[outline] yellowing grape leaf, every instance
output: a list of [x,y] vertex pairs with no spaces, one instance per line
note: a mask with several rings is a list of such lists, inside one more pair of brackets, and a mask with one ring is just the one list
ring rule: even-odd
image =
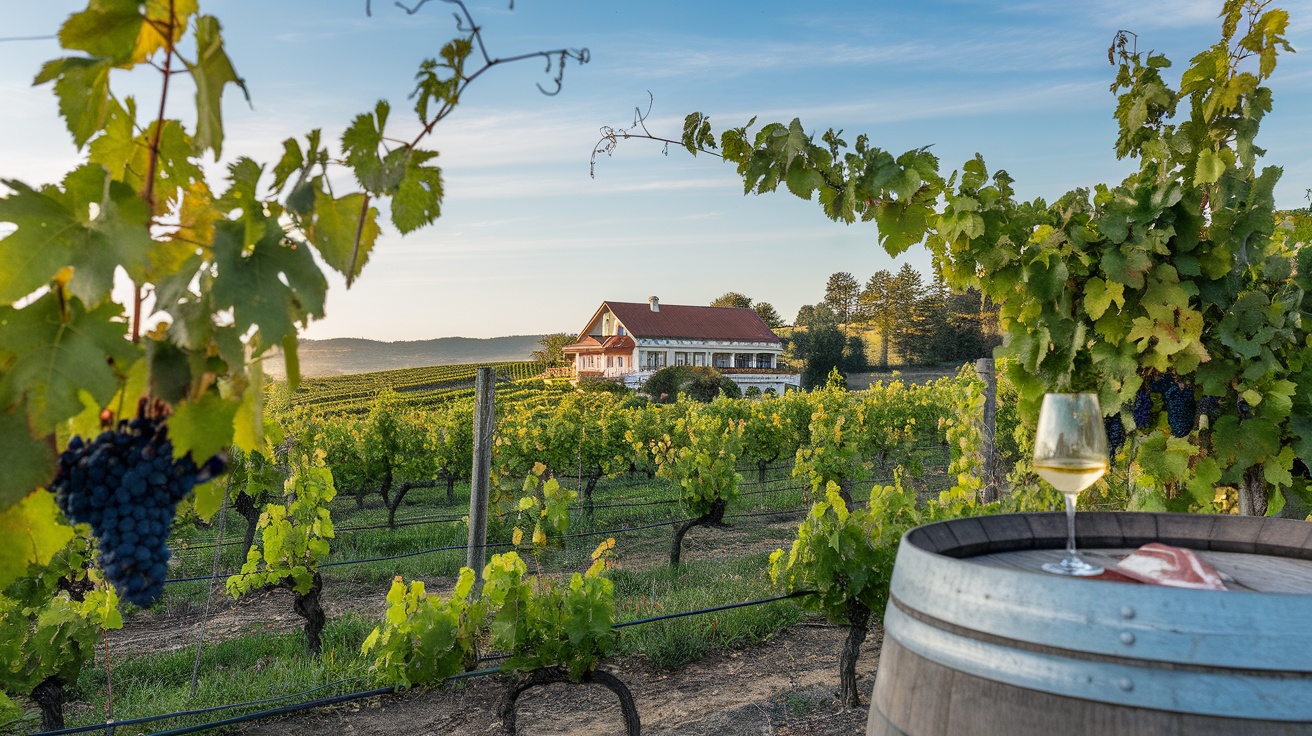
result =
[[18,503],[0,511],[0,590],[25,573],[30,564],[48,565],[52,556],[64,548],[73,537],[73,529],[59,522],[60,515],[52,494],[44,491],[34,491]]

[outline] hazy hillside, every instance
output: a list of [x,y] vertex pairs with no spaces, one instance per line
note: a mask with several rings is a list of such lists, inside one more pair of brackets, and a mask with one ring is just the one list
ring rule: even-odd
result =
[[[386,342],[354,338],[301,341],[299,351],[301,374],[307,377],[327,376],[437,365],[530,360],[532,351],[540,348],[538,341],[543,335],[524,335],[481,339],[477,338],[451,337],[420,341]],[[281,379],[286,371],[281,354],[275,354],[264,363],[267,374]]]

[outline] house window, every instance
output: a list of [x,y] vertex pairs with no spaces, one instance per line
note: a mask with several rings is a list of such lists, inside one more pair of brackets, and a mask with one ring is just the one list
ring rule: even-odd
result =
[[693,365],[698,366],[704,366],[707,364],[706,357],[706,353],[693,353]]
[[713,355],[713,367],[720,369],[730,367],[730,355],[723,353],[717,353]]
[[587,361],[587,366],[590,368],[594,367],[594,356],[588,356]]
[[620,369],[624,367],[624,357],[622,356],[618,356],[617,359],[617,365]]
[[646,368],[649,370],[656,370],[665,367],[666,363],[666,353],[662,351],[646,351]]
[[734,354],[734,368],[752,368],[752,356],[749,354]]
[[611,356],[607,356],[607,367],[609,368],[614,367],[614,358]]
[[676,352],[675,355],[674,364],[678,366],[689,365],[689,354],[686,352]]
[[768,353],[761,353],[756,355],[756,368],[769,369],[773,368],[772,361],[772,354]]
[[616,334],[619,336],[625,336],[626,332],[625,328],[621,325],[618,324]]

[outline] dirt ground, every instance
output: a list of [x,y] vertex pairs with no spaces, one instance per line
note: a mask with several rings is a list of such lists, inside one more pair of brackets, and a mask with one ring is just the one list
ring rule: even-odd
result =
[[[864,734],[867,708],[843,709],[837,705],[838,656],[846,629],[819,624],[798,626],[780,633],[765,644],[741,651],[719,653],[671,672],[654,668],[641,658],[621,659],[606,667],[632,690],[645,736],[768,736]],[[243,725],[238,733],[273,736],[319,736],[323,734],[390,734],[458,736],[503,733],[497,712],[509,680],[498,676],[483,678],[440,690],[419,690]],[[608,736],[625,732],[616,696],[599,685],[553,685],[525,691],[517,705],[518,733]],[[873,686],[882,632],[875,627],[861,652],[858,686],[866,699]]]

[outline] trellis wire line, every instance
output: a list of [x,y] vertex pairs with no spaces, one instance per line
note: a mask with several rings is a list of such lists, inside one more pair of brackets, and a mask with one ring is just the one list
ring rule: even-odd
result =
[[345,683],[361,679],[366,676],[360,675],[335,681],[304,691],[256,700],[148,716],[127,720],[40,732],[31,736],[64,736],[72,734],[123,727],[161,720],[185,717],[264,704],[294,697],[303,696]]
[[[395,528],[442,523],[451,523],[463,520],[464,516],[454,517],[437,517],[430,519],[410,520],[395,523]],[[170,548],[174,554],[196,550],[209,549],[217,546],[215,542],[205,541],[194,544],[188,544],[184,547]],[[354,531],[393,528],[384,523],[372,525],[337,527],[333,528],[335,533]],[[233,540],[223,543],[223,546],[239,545],[241,542],[237,540]]]
[[[392,555],[369,558],[342,560],[320,563],[320,568],[388,561],[438,552],[467,549],[467,545],[449,545]],[[583,538],[611,534],[617,534],[679,524],[694,520],[699,517],[685,517],[687,518],[665,520],[642,525],[562,535],[557,538]],[[806,509],[798,508],[729,515],[723,518],[737,518],[795,513]],[[169,584],[212,580],[214,576],[194,576],[190,577],[165,579],[164,583]],[[516,547],[512,542],[491,542],[483,546],[491,548]],[[260,574],[264,573],[243,573],[238,571],[224,574],[225,577]]]
[[815,594],[816,591],[805,590],[807,591],[798,591],[773,597],[729,604],[690,611],[667,614],[617,623],[613,624],[612,628],[617,629],[671,619],[758,605]]
[[217,535],[218,541],[215,547],[210,578],[212,583],[207,587],[205,602],[199,628],[196,654],[190,684],[188,698],[194,698],[196,693],[204,638],[210,607],[213,596],[213,586],[212,581],[217,577],[219,564],[222,553],[223,541],[226,519],[226,512],[233,474],[229,474],[219,512],[218,529]]

